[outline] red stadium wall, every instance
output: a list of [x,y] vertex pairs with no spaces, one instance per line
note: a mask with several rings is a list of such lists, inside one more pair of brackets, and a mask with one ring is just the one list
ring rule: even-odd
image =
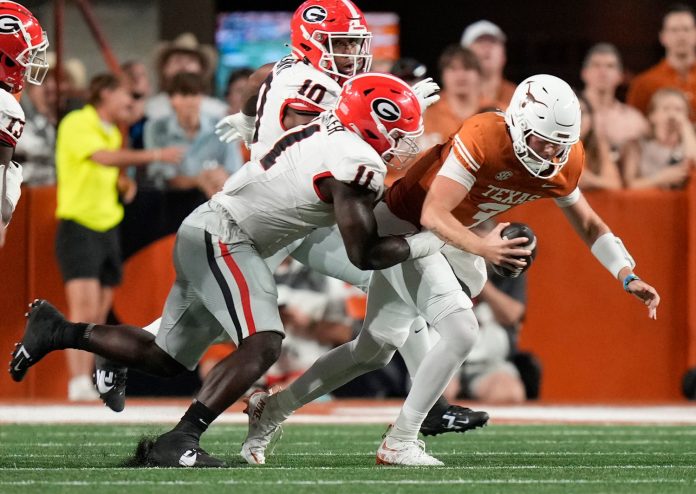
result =
[[[524,221],[534,229],[539,239],[539,254],[529,276],[529,308],[520,346],[538,354],[544,366],[543,399],[549,401],[595,402],[657,401],[681,399],[679,388],[683,371],[696,364],[696,305],[687,302],[696,300],[696,183],[692,182],[687,191],[659,191],[596,193],[587,195],[591,204],[630,248],[638,264],[638,272],[658,288],[663,298],[656,321],[647,320],[647,311],[627,294],[594,259],[570,228],[559,209],[547,202],[532,203],[517,209],[505,219]],[[48,298],[62,310],[66,308],[61,281],[54,257],[55,211],[55,191],[51,188],[23,189],[23,196],[9,232],[8,244],[0,252],[0,351],[7,356],[22,333],[24,311],[27,303],[35,297]],[[158,316],[173,278],[171,259],[172,236],[148,246],[130,259],[125,268],[124,284],[116,293],[114,311],[125,322],[144,324]],[[13,383],[6,372],[0,372],[0,398],[65,398],[67,373],[63,356],[55,353],[28,374],[25,383]]]

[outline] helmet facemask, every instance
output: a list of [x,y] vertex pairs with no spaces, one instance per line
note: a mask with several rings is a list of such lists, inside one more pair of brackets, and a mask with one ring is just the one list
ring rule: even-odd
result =
[[[531,129],[521,132],[519,138],[513,144],[513,148],[518,159],[529,172],[536,178],[549,179],[557,175],[568,161],[571,147],[573,143],[565,140],[550,138]],[[533,135],[550,143],[562,146],[558,153],[550,160],[545,158],[540,155],[529,145],[528,140]]]
[[389,166],[396,170],[400,170],[408,166],[411,162],[420,152],[420,146],[416,143],[416,138],[423,134],[424,128],[421,122],[417,130],[409,132],[399,128],[393,128],[389,132],[381,122],[376,114],[373,111],[371,114],[378,128],[390,146],[387,150],[381,153],[382,160]]
[[17,57],[16,62],[26,69],[25,78],[28,82],[37,85],[41,85],[48,71],[49,67],[47,57],[48,39],[44,30],[43,35],[43,40],[37,46],[29,46]]
[[[334,77],[346,79],[370,70],[372,62],[371,47],[372,33],[368,31],[346,32],[340,32],[340,33],[315,30],[310,37],[303,25],[302,27],[305,37],[321,51],[321,57],[318,64],[320,69]],[[335,45],[344,43],[356,43],[359,47],[356,53],[340,53],[335,50]],[[352,67],[350,71],[344,73],[338,69],[339,65],[336,58],[347,58],[352,60]]]

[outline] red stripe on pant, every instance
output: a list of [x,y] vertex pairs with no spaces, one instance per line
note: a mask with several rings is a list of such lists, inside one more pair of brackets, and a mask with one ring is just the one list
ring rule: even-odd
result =
[[224,243],[219,242],[219,244],[224,261],[232,274],[239,289],[241,298],[243,311],[249,334],[249,336],[256,332],[255,324],[250,304],[250,298],[248,286],[244,277],[240,269],[234,260],[231,254]]

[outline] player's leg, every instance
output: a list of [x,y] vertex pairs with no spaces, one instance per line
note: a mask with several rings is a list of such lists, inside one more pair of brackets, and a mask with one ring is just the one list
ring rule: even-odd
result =
[[390,361],[396,349],[406,339],[409,328],[416,313],[415,309],[404,304],[379,272],[375,272],[371,279],[366,320],[364,327],[356,339],[327,352],[285,390],[270,396],[266,393],[257,393],[250,398],[248,412],[250,419],[249,433],[243,445],[241,454],[250,464],[265,464],[265,450],[280,424],[297,409],[319,397],[328,393],[364,373],[384,366]]
[[[210,424],[227,408],[244,394],[278,358],[283,336],[283,330],[277,306],[277,293],[272,274],[253,246],[249,244],[225,242],[235,234],[228,234],[224,239],[199,229],[200,237],[182,239],[177,261],[178,269],[183,269],[205,311],[196,311],[202,324],[181,326],[180,330],[164,335],[169,324],[166,312],[156,341],[171,355],[177,355],[177,360],[191,369],[196,365],[205,348],[190,352],[192,332],[200,331],[201,326],[220,328],[215,332],[210,331],[208,343],[217,338],[222,331],[227,332],[238,348],[235,352],[219,362],[206,377],[193,403],[173,430],[159,437],[153,445],[149,456],[152,463],[163,466],[223,466],[221,462],[200,449],[199,440]],[[206,264],[190,262],[194,254],[203,252]],[[194,453],[198,459],[193,465],[189,464]],[[213,324],[205,319],[215,319]]]

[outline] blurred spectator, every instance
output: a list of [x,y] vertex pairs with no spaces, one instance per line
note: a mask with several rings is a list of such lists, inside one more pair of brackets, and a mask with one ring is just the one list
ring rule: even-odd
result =
[[132,99],[133,99],[131,123],[129,125],[129,144],[132,149],[144,149],[144,127],[146,119],[145,114],[145,107],[147,99],[151,96],[151,86],[146,66],[140,61],[133,60],[124,63],[121,67],[129,83],[129,87]]
[[690,115],[692,121],[696,116],[696,15],[690,6],[682,4],[675,4],[663,15],[662,28],[659,34],[659,39],[665,50],[665,58],[656,65],[636,76],[630,85],[627,96],[627,103],[639,109],[642,113],[647,114],[652,95],[661,88],[670,87],[680,89],[686,96],[691,108]]
[[[54,69],[50,69],[42,85],[28,84],[25,90],[26,97],[22,98],[21,103],[25,113],[26,121],[22,137],[19,141],[15,150],[14,158],[23,165],[24,184],[31,186],[51,185],[55,183],[55,145],[58,103],[57,96],[56,73]],[[62,84],[63,96],[71,93],[72,81],[64,71]],[[65,101],[61,101],[60,107],[64,107]]]
[[[160,92],[147,101],[145,109],[146,116],[151,119],[172,115],[173,111],[168,96],[165,91],[172,77],[180,73],[192,73],[200,75],[205,82],[203,93],[207,92],[216,65],[217,57],[215,48],[208,45],[201,45],[192,33],[184,33],[171,42],[166,43],[159,48],[156,64],[159,78]],[[201,110],[204,114],[219,119],[227,115],[227,105],[216,98],[204,95],[202,99]]]
[[601,189],[618,189],[622,187],[621,176],[617,164],[613,158],[608,141],[603,133],[598,132],[597,119],[592,107],[581,95],[579,99],[582,118],[580,137],[585,149],[585,166],[578,185],[582,190]]
[[439,59],[439,67],[442,84],[441,99],[424,112],[424,132],[419,141],[422,149],[445,142],[450,135],[458,130],[463,120],[481,111],[481,68],[478,60],[472,51],[457,45],[451,45],[444,50]]
[[225,92],[225,99],[228,105],[228,113],[231,114],[241,111],[244,102],[243,97],[249,78],[254,72],[252,68],[240,68],[231,72],[227,82],[227,86]]
[[[225,94],[225,98],[228,105],[228,114],[233,114],[241,111],[244,103],[244,97],[249,78],[254,71],[249,68],[241,68],[232,72],[229,77]],[[250,151],[241,139],[235,144],[242,162],[246,162],[250,160]]]
[[241,167],[243,163],[237,147],[221,143],[214,131],[217,119],[203,112],[202,107],[204,83],[201,77],[192,73],[178,73],[170,79],[167,90],[174,115],[148,120],[145,127],[145,149],[173,146],[181,146],[187,148],[181,164],[177,167],[155,161],[148,168],[148,176],[160,189],[166,186],[177,189],[199,189],[208,198],[221,189],[227,177]]
[[463,33],[460,46],[470,49],[478,58],[481,68],[481,90],[482,106],[498,108],[502,110],[506,109],[517,85],[505,79],[503,73],[506,62],[506,36],[498,26],[487,20],[480,20],[468,26]]
[[[59,220],[56,238],[56,254],[65,285],[70,320],[103,324],[111,305],[113,287],[119,284],[121,277],[121,263],[118,228],[123,216],[123,207],[119,200],[119,192],[127,194],[131,200],[135,192],[128,182],[119,179],[119,168],[135,165],[143,165],[158,157],[175,163],[181,158],[181,149],[174,148],[140,151],[121,149],[121,134],[117,125],[127,123],[131,115],[132,98],[125,82],[110,73],[94,76],[90,84],[89,103],[82,109],[71,112],[63,119],[58,128],[56,145],[57,199],[56,215]],[[92,384],[92,355],[86,352],[69,351],[67,356],[70,374],[68,396],[70,400],[97,399],[98,395]],[[126,188],[119,190],[123,182]]]
[[651,99],[648,111],[648,118],[651,128],[651,137],[640,141],[635,151],[626,162],[624,173],[624,179],[628,188],[640,188],[657,187],[674,188],[682,186],[688,178],[689,172],[696,162],[696,136],[693,125],[689,119],[690,107],[686,96],[679,89],[663,88],[654,93]]
[[592,113],[591,132],[608,144],[612,160],[618,165],[622,166],[625,156],[627,144],[646,136],[649,131],[648,123],[644,116],[634,108],[619,101],[615,95],[623,77],[623,67],[621,57],[616,47],[608,43],[599,43],[590,48],[584,60],[581,76],[585,86],[582,96]]
[[410,58],[400,58],[391,66],[390,73],[400,78],[410,85],[413,85],[425,78],[427,71],[427,67],[416,59]]

